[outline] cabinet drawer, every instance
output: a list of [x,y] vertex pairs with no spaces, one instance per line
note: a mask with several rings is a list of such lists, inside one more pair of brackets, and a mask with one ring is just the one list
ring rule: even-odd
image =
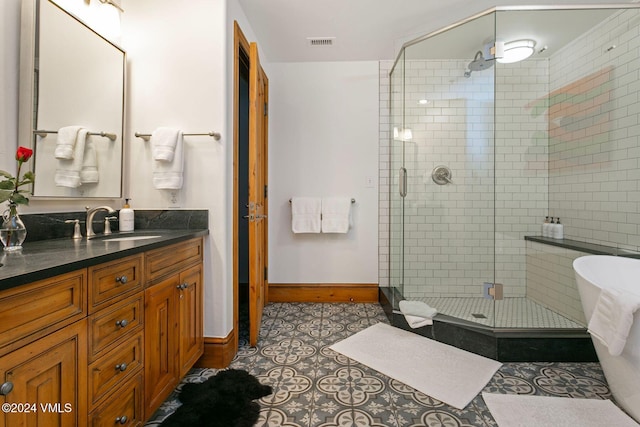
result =
[[143,365],[143,332],[140,331],[91,364],[88,370],[88,384],[90,408],[94,408],[102,398],[140,371]]
[[146,268],[145,272],[147,281],[152,282],[159,278],[176,273],[185,268],[195,263],[202,261],[203,242],[202,237],[190,240],[147,252],[145,256],[145,262]]
[[142,271],[143,273],[142,263],[143,255],[137,255],[96,266],[89,267],[89,312],[92,313],[106,306],[115,299],[120,299],[141,290],[143,286]]
[[99,312],[94,314],[89,317],[89,357],[90,361],[96,360],[100,353],[116,342],[126,339],[129,333],[133,333],[142,327],[143,323],[143,294],[141,293],[111,307],[104,309]]
[[142,400],[143,394],[142,387],[143,381],[142,373],[140,373],[114,392],[103,404],[90,414],[88,423],[90,427],[111,427],[121,425],[125,425],[131,427],[142,426],[144,422],[144,418]]
[[85,317],[87,312],[86,307],[86,269],[73,272],[4,291],[0,293],[0,316],[2,320],[0,324],[0,355],[18,346],[9,345],[23,339],[29,335],[34,334],[28,341],[46,335],[51,332]]

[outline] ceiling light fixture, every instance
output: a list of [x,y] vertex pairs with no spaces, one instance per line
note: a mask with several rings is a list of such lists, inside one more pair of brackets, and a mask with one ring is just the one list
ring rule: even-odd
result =
[[504,43],[504,50],[502,56],[496,58],[497,62],[502,63],[513,63],[521,61],[530,57],[535,51],[535,47],[536,41],[528,39],[523,39]]

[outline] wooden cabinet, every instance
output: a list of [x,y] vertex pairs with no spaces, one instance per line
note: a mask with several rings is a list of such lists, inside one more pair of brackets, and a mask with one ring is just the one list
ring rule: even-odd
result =
[[[203,329],[202,252],[202,239],[196,239],[147,253],[147,273],[151,275],[150,285],[145,292],[145,410],[148,415],[152,414],[167,397],[179,382],[180,378],[189,370],[203,353],[204,348]],[[157,260],[164,260],[165,264]]]
[[98,427],[119,425],[142,426],[164,400],[203,353],[204,340],[203,336],[202,237],[67,273],[0,292],[0,403],[14,404],[11,411],[0,412],[0,427]]
[[24,426],[43,427],[83,427],[87,424],[86,366],[87,362],[86,319],[82,319],[53,333],[32,342],[19,349],[0,357],[0,376],[3,390],[2,403],[14,404],[9,411],[0,411],[0,427]]

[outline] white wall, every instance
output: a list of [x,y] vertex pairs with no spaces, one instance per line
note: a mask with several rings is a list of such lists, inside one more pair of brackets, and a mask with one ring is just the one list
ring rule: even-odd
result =
[[[324,62],[320,63],[273,63],[270,69],[269,214],[269,283],[377,283],[378,249],[377,239],[378,207],[378,62]],[[291,217],[289,199],[294,196],[343,196],[355,198],[357,202],[352,206],[353,227],[346,235],[317,234],[292,234],[291,229]],[[372,178],[372,186],[367,186],[367,178]]]

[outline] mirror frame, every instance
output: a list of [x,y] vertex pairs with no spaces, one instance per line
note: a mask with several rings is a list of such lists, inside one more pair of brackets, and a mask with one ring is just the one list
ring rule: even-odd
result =
[[[47,1],[75,20],[92,33],[122,53],[122,96],[121,117],[121,127],[118,131],[121,145],[120,160],[120,177],[119,194],[104,196],[77,196],[33,195],[35,183],[31,185],[31,198],[35,200],[81,200],[118,199],[123,197],[124,183],[125,148],[124,143],[126,95],[127,81],[126,77],[127,57],[124,50],[97,32],[85,22],[59,5],[55,0],[22,0],[21,13],[20,48],[19,100],[18,111],[18,144],[33,148],[35,157],[36,140],[37,136],[34,132],[35,106],[36,83],[35,78],[35,55],[38,43],[37,33],[39,6],[41,1]],[[31,171],[35,173],[35,159],[30,165]]]

